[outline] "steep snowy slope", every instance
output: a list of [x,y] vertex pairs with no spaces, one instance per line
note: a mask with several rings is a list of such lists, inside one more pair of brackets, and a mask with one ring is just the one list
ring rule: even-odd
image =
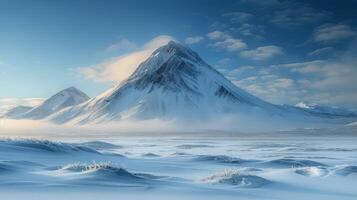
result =
[[99,123],[104,121],[108,121],[126,119],[151,119],[156,118],[189,120],[194,119],[219,118],[220,114],[230,115],[262,117],[268,120],[272,117],[289,118],[293,119],[314,116],[306,110],[290,106],[280,106],[269,103],[252,95],[237,87],[199,57],[197,53],[175,42],[170,42],[159,48],[145,61],[139,65],[137,69],[128,79],[101,95],[82,104],[64,109],[57,113],[49,117],[53,121],[59,123],[71,122],[74,123]]
[[81,91],[73,87],[71,87],[57,93],[39,105],[35,107],[20,115],[16,116],[16,118],[38,119],[42,119],[64,108],[82,103],[88,100],[89,98],[88,96]]

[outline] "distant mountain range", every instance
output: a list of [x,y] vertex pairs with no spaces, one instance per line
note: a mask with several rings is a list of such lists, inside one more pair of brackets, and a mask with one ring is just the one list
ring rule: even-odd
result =
[[4,116],[8,118],[13,118],[18,119],[22,118],[39,120],[37,119],[43,119],[65,108],[79,104],[89,100],[89,98],[86,94],[79,90],[73,87],[70,87],[59,92],[49,98],[39,105],[34,107],[24,106],[18,106],[13,108],[6,112]]
[[11,118],[44,119],[59,123],[72,123],[77,124],[98,123],[128,119],[144,120],[149,119],[157,119],[203,120],[215,118],[223,115],[238,116],[242,117],[249,116],[268,120],[279,118],[286,120],[325,120],[339,118],[344,118],[348,119],[357,117],[356,113],[341,109],[318,106],[301,106],[275,105],[257,97],[239,88],[200,58],[196,52],[178,43],[172,41],[154,51],[150,57],[139,65],[135,72],[128,78],[115,87],[96,97],[90,99],[87,95],[75,88],[68,88],[56,94],[41,104],[33,108],[21,106],[13,108],[6,113],[5,117]]

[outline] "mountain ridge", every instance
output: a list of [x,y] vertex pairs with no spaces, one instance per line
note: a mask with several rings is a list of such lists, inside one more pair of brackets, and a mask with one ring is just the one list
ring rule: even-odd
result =
[[172,41],[153,52],[150,57],[143,61],[127,79],[100,95],[91,99],[76,88],[65,89],[82,97],[79,101],[72,102],[70,105],[66,103],[58,108],[54,108],[49,102],[52,97],[45,101],[49,106],[46,112],[42,111],[42,115],[38,115],[34,110],[41,106],[36,107],[25,113],[22,117],[34,119],[46,119],[59,124],[66,123],[79,124],[98,123],[131,119],[137,120],[160,119],[168,120],[203,121],[228,116],[234,116],[240,119],[246,118],[254,122],[261,120],[268,123],[274,119],[281,119],[293,122],[301,120],[310,121],[340,117],[357,117],[357,115],[344,115],[343,112],[335,113],[322,113],[328,110],[314,110],[284,105],[276,105],[255,96],[236,86],[222,74],[208,64],[194,51],[178,43]]
[[251,94],[236,86],[219,72],[209,65],[194,51],[178,43],[172,41],[154,51],[149,58],[140,64],[134,73],[115,87],[84,104],[65,109],[51,117],[51,120],[58,123],[65,123],[71,121],[75,123],[84,124],[93,122],[96,123],[126,119],[136,119],[140,120],[160,118],[167,119],[179,119],[190,120],[195,119],[204,120],[211,117],[215,117],[220,114],[256,115],[268,117],[288,117],[293,118],[301,116],[305,117],[309,117],[314,115],[304,110],[292,107],[282,106],[276,105],[263,100]]

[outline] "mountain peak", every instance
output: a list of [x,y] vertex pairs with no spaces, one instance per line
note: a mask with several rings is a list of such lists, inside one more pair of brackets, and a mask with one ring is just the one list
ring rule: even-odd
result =
[[148,59],[141,63],[133,74],[129,77],[127,81],[130,82],[139,81],[141,86],[143,83],[144,85],[156,82],[156,83],[165,84],[169,82],[175,82],[180,81],[180,76],[193,77],[197,75],[203,67],[210,68],[210,66],[203,61],[198,54],[189,48],[184,46],[179,43],[174,41],[170,41],[165,45],[160,47],[154,51]]
[[87,95],[80,90],[73,86],[67,88],[65,89],[64,89],[57,93],[68,93],[66,92],[74,94],[78,94],[82,96],[87,96],[89,98]]
[[189,48],[179,43],[174,41],[170,41],[165,45],[158,48],[158,49],[154,51],[150,57],[154,57],[160,55],[158,54],[162,54],[166,56],[175,56],[183,58],[194,61],[195,62],[203,62],[201,58],[200,58],[198,54]]
[[24,112],[23,118],[40,119],[44,118],[64,108],[82,103],[88,100],[89,98],[87,95],[78,89],[72,86],[72,87],[67,88],[55,94],[46,100],[44,102],[25,113]]

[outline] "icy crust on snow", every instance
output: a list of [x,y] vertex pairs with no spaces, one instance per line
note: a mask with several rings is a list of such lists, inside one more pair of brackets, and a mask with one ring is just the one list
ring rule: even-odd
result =
[[334,173],[338,175],[344,176],[353,175],[357,175],[357,166],[353,165],[349,165],[345,166],[340,166],[335,169]]

